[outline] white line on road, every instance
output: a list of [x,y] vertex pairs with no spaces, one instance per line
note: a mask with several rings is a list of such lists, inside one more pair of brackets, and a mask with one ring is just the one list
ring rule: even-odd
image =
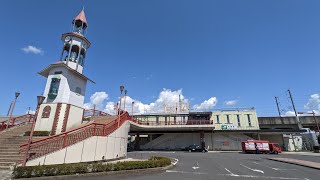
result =
[[200,167],[199,168],[199,163],[197,161],[196,166],[191,167],[195,170],[195,169],[199,169]]
[[264,174],[264,171],[256,169],[253,169],[242,164],[239,164],[242,166],[250,170]]
[[240,176],[233,173],[229,170],[226,168],[225,169],[226,171],[230,173],[230,175],[235,176]]
[[305,178],[298,178],[282,177],[277,177],[265,176],[261,176],[245,175],[229,174],[218,174],[224,176],[238,177],[253,178],[257,178],[272,179],[276,179],[291,180],[308,180]]
[[179,159],[173,158],[175,161],[171,163],[171,164],[175,166],[179,161]]
[[253,162],[253,163],[261,165],[269,168],[274,170],[279,171],[292,170],[298,170],[296,169],[288,169],[276,168],[265,165],[260,164],[257,162]]
[[174,173],[189,174],[194,174],[198,175],[201,174],[202,175],[207,174],[209,173],[197,172],[192,172],[180,171],[170,170],[166,170],[166,172],[170,173]]

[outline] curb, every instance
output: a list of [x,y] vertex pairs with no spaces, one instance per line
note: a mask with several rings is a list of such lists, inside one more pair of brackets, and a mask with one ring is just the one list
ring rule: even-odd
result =
[[[69,175],[51,176],[41,177],[23,178],[19,178],[19,180],[26,180],[35,179],[40,180],[45,179],[43,180],[50,179],[67,179],[73,177],[91,177],[107,175],[111,175],[126,174],[134,174],[147,173],[151,173],[155,172],[164,171],[172,168],[175,166],[172,164],[169,165],[164,167],[152,168],[143,169],[127,170],[117,171],[101,172],[91,173],[79,174]],[[13,177],[12,179],[14,179]]]
[[315,169],[320,170],[320,167],[311,166],[304,164],[300,164],[302,163],[288,161],[279,159],[269,158],[268,159],[270,160],[280,162],[291,164],[297,165],[301,166]]

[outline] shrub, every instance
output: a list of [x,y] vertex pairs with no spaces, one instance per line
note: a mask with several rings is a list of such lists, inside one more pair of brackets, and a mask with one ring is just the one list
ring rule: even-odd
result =
[[13,172],[14,178],[26,178],[46,176],[68,175],[73,174],[79,173],[80,174],[94,172],[99,172],[116,171],[127,170],[142,169],[160,167],[166,166],[171,164],[170,159],[163,157],[152,157],[146,161],[132,161],[112,163],[102,164],[104,163],[91,163],[93,164],[85,163],[68,164],[52,165],[35,166],[23,167],[16,167]]

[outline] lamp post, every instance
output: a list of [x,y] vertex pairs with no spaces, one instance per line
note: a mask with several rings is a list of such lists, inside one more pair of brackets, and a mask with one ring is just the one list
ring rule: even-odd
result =
[[124,87],[122,84],[120,87],[120,102],[118,112],[118,128],[120,126],[120,122],[121,108],[122,95],[123,89],[124,91]]
[[37,96],[37,107],[36,112],[34,117],[35,117],[32,124],[32,128],[31,129],[29,138],[27,148],[25,154],[24,160],[22,166],[25,167],[27,162],[29,158],[29,152],[32,140],[32,138],[34,131],[35,126],[38,114],[40,106],[43,102],[45,98],[44,96]]
[[12,110],[11,108],[9,119],[8,119],[6,128],[7,130],[10,124],[13,112],[15,107],[16,101],[20,94],[20,92],[15,92],[15,98],[12,106]]
[[133,114],[134,103],[135,103],[133,100],[132,105],[132,109],[131,113],[132,111],[131,116],[133,116]]
[[126,111],[126,100],[127,92],[129,91],[125,90],[124,91],[124,111]]

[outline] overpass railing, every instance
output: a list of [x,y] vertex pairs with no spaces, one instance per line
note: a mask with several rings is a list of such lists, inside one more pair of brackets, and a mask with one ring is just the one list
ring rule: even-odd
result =
[[213,125],[213,120],[190,120],[171,122],[167,122],[159,121],[161,122],[151,121],[135,120],[135,122],[142,125],[157,126],[163,126],[180,125]]

